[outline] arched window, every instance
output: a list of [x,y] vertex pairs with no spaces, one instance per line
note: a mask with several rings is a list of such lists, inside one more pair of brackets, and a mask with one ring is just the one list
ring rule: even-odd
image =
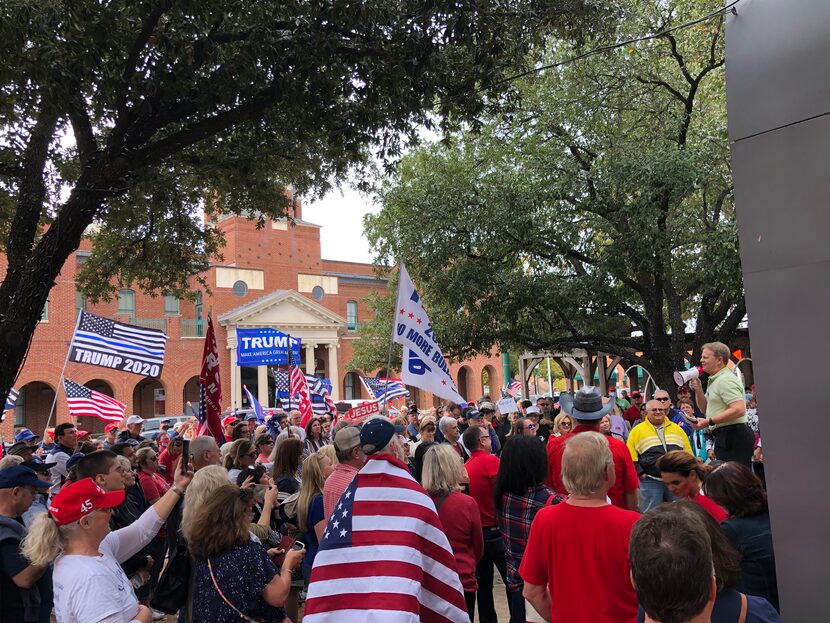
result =
[[358,308],[357,301],[349,300],[347,303],[346,310],[347,330],[356,330],[358,323]]
[[132,290],[127,289],[123,290],[120,290],[118,294],[118,315],[126,315],[130,317],[130,322],[134,324],[135,318],[135,294]]

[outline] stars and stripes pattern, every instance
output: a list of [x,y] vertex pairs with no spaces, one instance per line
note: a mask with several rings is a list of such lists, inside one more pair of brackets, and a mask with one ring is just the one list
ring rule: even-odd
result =
[[164,359],[167,337],[164,331],[125,324],[82,311],[79,325],[74,334],[70,345],[104,355],[114,355],[127,359],[157,366],[158,374],[152,376],[159,376]]
[[63,380],[69,409],[71,417],[96,417],[107,422],[120,422],[124,415],[125,405],[114,399],[102,393],[93,390],[67,379]]
[[289,377],[289,395],[297,399],[297,408],[301,414],[301,420],[300,425],[304,428],[313,416],[310,391],[306,378],[293,356],[292,348],[288,348],[288,355]]
[[510,379],[510,383],[503,388],[503,393],[508,395],[512,397],[516,397],[520,393],[521,389],[521,384],[518,380],[514,379]]
[[385,454],[370,457],[341,497],[328,521],[314,561],[303,618],[304,623],[339,623],[352,620],[373,620],[394,623],[470,623],[453,553],[445,535],[433,502],[400,461]]
[[[336,406],[330,395],[328,388],[323,380],[318,377],[311,375],[304,375],[308,384],[311,397],[312,412],[316,415],[322,415],[328,413],[337,413]],[[285,370],[274,369],[271,374],[275,380],[276,388],[276,399],[280,401],[284,409],[298,409],[298,400],[290,395],[289,390],[289,373]]]
[[395,398],[409,396],[410,394],[403,383],[400,379],[366,377],[360,376],[360,380],[374,399],[380,402],[384,402],[384,395],[387,402]]

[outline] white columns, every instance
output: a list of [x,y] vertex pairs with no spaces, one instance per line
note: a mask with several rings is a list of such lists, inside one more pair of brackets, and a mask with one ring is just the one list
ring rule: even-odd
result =
[[314,351],[316,344],[312,342],[308,342],[303,344],[305,349],[305,370],[307,375],[314,375],[315,371],[315,360]]
[[241,408],[241,397],[242,391],[241,384],[241,369],[237,364],[237,348],[235,344],[230,349],[231,384],[230,401],[230,407],[233,408],[235,404],[237,408]]
[[340,400],[340,393],[341,381],[339,376],[338,363],[337,344],[327,344],[329,376],[332,384],[332,399],[336,401]]
[[264,365],[257,366],[257,374],[258,386],[257,399],[264,410],[267,409],[270,403],[269,399],[268,378],[268,366]]

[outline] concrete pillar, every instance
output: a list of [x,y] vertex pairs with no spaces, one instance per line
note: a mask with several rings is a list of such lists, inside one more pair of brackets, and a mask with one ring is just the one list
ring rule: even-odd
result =
[[305,351],[305,366],[306,374],[311,375],[315,374],[315,360],[314,351],[316,344],[312,342],[307,342],[303,344]]
[[339,375],[338,362],[337,344],[327,344],[326,346],[328,353],[328,366],[329,376],[332,386],[331,398],[335,401],[341,400],[340,392],[341,384],[341,380]]
[[235,404],[237,408],[240,408],[242,391],[241,374],[241,368],[236,364],[237,356],[237,349],[235,345],[230,348],[231,375],[231,390],[229,404],[232,408]]
[[267,409],[270,404],[268,386],[268,368],[265,364],[257,367],[257,376],[258,384],[257,399],[263,408],[263,409]]

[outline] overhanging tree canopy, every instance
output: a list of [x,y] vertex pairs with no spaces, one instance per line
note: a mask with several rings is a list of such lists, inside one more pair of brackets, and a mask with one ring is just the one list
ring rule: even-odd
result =
[[598,0],[437,1],[401,0],[277,2],[273,0],[130,0],[62,2],[9,0],[0,7],[0,229],[9,265],[0,288],[0,394],[5,395],[16,375],[54,279],[91,224],[96,221],[95,250],[79,278],[90,299],[106,296],[119,283],[134,283],[145,290],[184,293],[189,276],[203,269],[222,244],[218,231],[195,216],[208,194],[207,208],[276,216],[283,213],[282,190],[290,183],[299,192],[324,189],[329,179],[366,160],[371,150],[383,157],[395,156],[417,127],[438,118],[446,127],[510,100],[504,88],[480,91],[526,62],[528,49],[552,34],[576,35],[603,21]]
[[[695,349],[716,338],[727,342],[745,315],[728,156],[724,95],[722,19],[717,19],[539,73],[521,83],[521,109],[508,116],[493,116],[479,135],[458,132],[450,145],[429,145],[408,155],[380,190],[384,210],[367,218],[367,232],[382,262],[404,261],[427,304],[442,345],[459,357],[488,351],[493,344],[534,350],[587,347],[626,356],[650,370],[662,387],[672,386],[671,371],[683,367],[687,327],[694,331]],[[716,2],[644,0],[632,3],[615,40],[661,31],[719,8]],[[549,51],[551,64],[565,57],[568,51],[554,47]]]

